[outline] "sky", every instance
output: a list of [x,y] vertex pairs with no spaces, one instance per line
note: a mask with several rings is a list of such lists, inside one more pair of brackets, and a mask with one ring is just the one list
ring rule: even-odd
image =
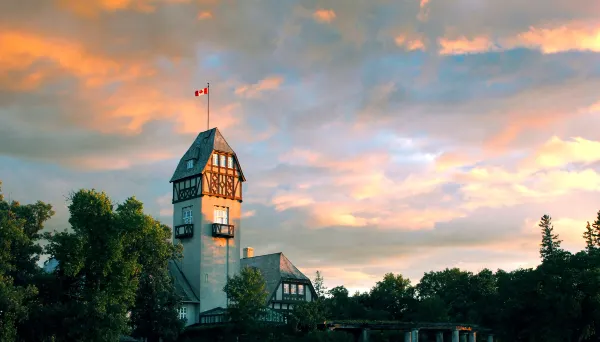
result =
[[600,2],[596,0],[454,0],[303,0],[7,0],[0,2],[0,176],[5,194],[24,203],[40,200],[54,204],[57,214],[47,225],[47,230],[68,228],[67,195],[83,187],[103,190],[118,203],[133,195],[145,203],[145,210],[165,223],[172,225],[171,174],[197,134],[206,129],[206,97],[193,97],[194,91],[210,83],[210,127],[218,127],[238,156],[246,178],[243,208],[243,246],[253,246],[257,255],[281,251],[310,278],[320,269],[329,288],[342,284],[351,290],[368,290],[388,272],[399,273],[416,283],[425,272],[454,267],[476,272],[484,268],[509,270],[538,265],[540,233],[537,223],[542,215],[550,213],[565,248],[575,252],[583,247],[582,235],[586,222],[594,220],[600,206]]

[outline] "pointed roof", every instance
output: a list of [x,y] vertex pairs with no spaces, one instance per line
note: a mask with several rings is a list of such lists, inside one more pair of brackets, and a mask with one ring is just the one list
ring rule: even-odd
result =
[[180,268],[174,260],[170,260],[168,264],[168,271],[170,275],[174,282],[175,288],[175,292],[181,297],[183,302],[192,302],[199,303],[198,296],[194,292],[192,288],[187,279]]
[[[202,173],[213,151],[215,151],[233,154],[236,164],[239,168],[239,171],[243,181],[245,181],[237,156],[219,131],[216,127],[209,130],[201,132],[184,155],[180,160],[170,181],[172,182],[195,175]],[[194,167],[190,169],[187,168],[187,161],[191,159],[195,159]]]
[[281,280],[301,280],[310,283],[310,279],[303,274],[299,269],[298,270],[282,252],[277,253],[241,259],[241,267],[254,267],[260,270],[266,282],[267,292],[271,295],[277,288]]

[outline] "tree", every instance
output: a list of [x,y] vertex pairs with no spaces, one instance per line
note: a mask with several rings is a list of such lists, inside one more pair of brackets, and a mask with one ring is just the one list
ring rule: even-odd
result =
[[300,331],[307,332],[313,331],[317,329],[318,324],[325,322],[325,315],[321,301],[313,301],[311,302],[302,302],[295,304],[291,316],[295,325],[295,329]]
[[240,273],[230,278],[223,289],[229,300],[229,304],[228,313],[231,320],[240,324],[241,330],[247,330],[259,321],[265,307],[268,294],[266,288],[266,283],[261,273],[258,269],[250,267],[243,267]]
[[593,227],[594,232],[593,236],[595,237],[595,245],[598,247],[600,247],[600,211],[598,211],[597,214],[597,216],[595,220],[592,224],[592,229]]
[[377,282],[375,286],[371,290],[370,295],[373,308],[387,311],[391,315],[392,319],[400,320],[407,309],[408,302],[412,299],[412,290],[410,280],[405,278],[401,274],[395,275],[391,273],[386,273],[382,281]]
[[320,272],[317,269],[315,278],[313,282],[313,286],[317,295],[317,300],[320,300],[325,298],[325,294],[327,293],[327,289],[324,285],[324,280]]
[[32,205],[22,205],[16,201],[6,202],[2,193],[2,184],[0,180],[0,341],[14,341],[21,327],[25,325],[32,311],[35,307],[34,303],[38,290],[33,284],[33,277],[39,273],[39,267],[35,264],[38,260],[41,249],[37,243],[38,233],[43,227],[43,225],[54,213],[51,206],[40,201]]
[[181,303],[175,291],[174,285],[168,273],[168,264],[170,260],[181,258],[181,245],[174,245],[168,240],[171,236],[171,229],[143,212],[143,204],[133,197],[118,206],[116,213],[116,220],[118,224],[126,229],[127,233],[124,240],[124,247],[127,254],[137,255],[137,261],[141,269],[134,305],[131,309],[131,319],[130,323],[133,329],[132,336],[146,339],[150,342],[165,341],[175,341],[184,326],[184,322],[179,319],[177,310]]
[[542,260],[547,260],[547,259],[557,255],[560,250],[561,243],[562,241],[558,239],[560,237],[553,233],[554,228],[552,224],[552,218],[547,214],[541,217],[539,225],[542,231],[542,240],[541,244],[540,253]]
[[138,284],[137,277],[142,269],[138,263],[138,254],[127,251],[128,241],[127,233],[131,228],[113,209],[113,204],[106,194],[91,190],[81,190],[71,195],[69,209],[72,232],[63,232],[45,235],[49,242],[46,252],[59,262],[54,275],[60,287],[60,294],[54,298],[55,303],[47,303],[54,308],[57,322],[70,329],[58,329],[53,333],[57,340],[99,341],[117,341],[120,335],[127,332],[128,324],[127,312],[133,305]]
[[586,230],[583,234],[583,237],[586,243],[586,250],[589,251],[593,250],[596,246],[597,240],[596,234],[595,232],[590,225],[589,221],[588,221],[586,226]]

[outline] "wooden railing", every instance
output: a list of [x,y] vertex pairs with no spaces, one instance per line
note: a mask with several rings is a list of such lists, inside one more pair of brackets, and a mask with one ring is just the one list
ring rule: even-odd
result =
[[213,237],[218,237],[233,238],[235,229],[234,225],[217,223],[213,223],[212,226],[212,233]]

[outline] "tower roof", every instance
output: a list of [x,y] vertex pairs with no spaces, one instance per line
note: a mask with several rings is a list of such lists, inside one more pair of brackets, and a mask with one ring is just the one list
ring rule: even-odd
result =
[[[201,132],[184,155],[180,160],[170,181],[173,182],[184,178],[202,173],[213,151],[228,153],[232,154],[238,166],[239,166],[239,161],[236,154],[216,127],[205,131]],[[195,160],[193,168],[189,169],[187,167],[187,161],[191,159]],[[240,166],[239,171],[243,182],[245,179]]]
[[265,279],[267,291],[270,296],[277,288],[277,287],[282,280],[301,280],[310,283],[310,279],[303,274],[298,268],[296,268],[282,252],[277,253],[241,259],[241,267],[254,267],[259,269]]

